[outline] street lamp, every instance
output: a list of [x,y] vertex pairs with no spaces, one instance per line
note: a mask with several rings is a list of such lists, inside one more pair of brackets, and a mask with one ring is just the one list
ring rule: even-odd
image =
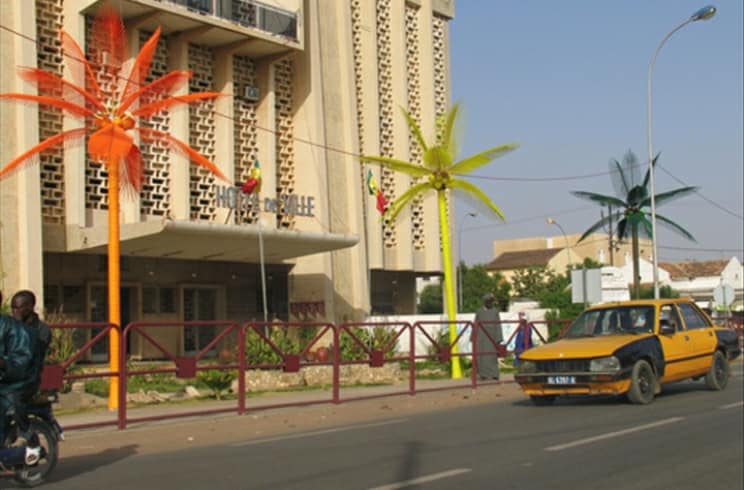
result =
[[458,233],[458,264],[457,268],[458,274],[458,313],[462,310],[463,303],[462,290],[462,266],[461,268],[462,260],[462,235],[463,227],[465,220],[469,217],[473,218],[477,217],[477,213],[469,212],[463,217],[462,222],[459,228]]
[[568,260],[570,268],[573,269],[573,264],[571,258],[571,250],[567,236],[562,226],[556,221],[552,217],[548,217],[546,221],[548,225],[553,225],[557,226],[563,235],[565,242],[568,255]]
[[647,82],[647,111],[649,179],[652,237],[652,258],[653,270],[654,298],[659,299],[658,267],[657,254],[656,225],[655,194],[655,189],[653,159],[652,126],[652,96],[651,85],[653,69],[658,55],[662,47],[665,43],[674,33],[690,23],[697,21],[710,19],[716,14],[716,8],[710,5],[700,9],[687,19],[669,32],[661,41],[657,47],[649,64]]

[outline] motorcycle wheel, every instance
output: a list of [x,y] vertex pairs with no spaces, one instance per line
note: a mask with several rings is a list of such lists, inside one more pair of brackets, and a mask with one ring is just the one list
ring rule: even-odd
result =
[[56,465],[58,457],[58,447],[57,439],[53,430],[49,425],[44,422],[37,419],[31,419],[30,422],[31,431],[36,437],[42,449],[42,455],[38,463],[33,466],[25,466],[15,472],[14,479],[24,487],[34,487],[40,485]]

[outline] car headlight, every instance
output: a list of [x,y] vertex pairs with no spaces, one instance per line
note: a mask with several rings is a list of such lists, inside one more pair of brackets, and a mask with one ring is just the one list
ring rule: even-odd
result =
[[524,360],[520,360],[518,364],[518,373],[522,374],[527,373],[533,373],[537,372],[537,365],[534,361]]
[[590,372],[601,372],[616,371],[620,370],[620,363],[617,357],[613,356],[599,358],[590,360]]

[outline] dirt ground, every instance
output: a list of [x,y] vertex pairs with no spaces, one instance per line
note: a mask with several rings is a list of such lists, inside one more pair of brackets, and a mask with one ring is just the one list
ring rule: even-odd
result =
[[409,416],[417,414],[491,403],[501,400],[524,396],[516,383],[483,386],[475,390],[469,388],[423,393],[412,396],[404,395],[350,402],[337,405],[327,404],[264,410],[240,416],[234,414],[207,416],[157,422],[135,423],[122,432],[112,428],[69,431],[60,449],[61,458],[80,456],[99,453],[106,450],[126,447],[131,448],[138,454],[144,454],[178,450],[190,447],[206,446],[274,437],[286,434],[303,432]]

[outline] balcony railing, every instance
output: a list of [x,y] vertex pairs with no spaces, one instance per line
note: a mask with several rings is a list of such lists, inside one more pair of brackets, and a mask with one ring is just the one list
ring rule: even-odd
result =
[[160,0],[166,3],[177,4],[204,15],[210,15],[233,22],[246,27],[256,28],[266,32],[285,37],[298,42],[297,23],[297,13],[270,6],[257,1],[247,0]]

